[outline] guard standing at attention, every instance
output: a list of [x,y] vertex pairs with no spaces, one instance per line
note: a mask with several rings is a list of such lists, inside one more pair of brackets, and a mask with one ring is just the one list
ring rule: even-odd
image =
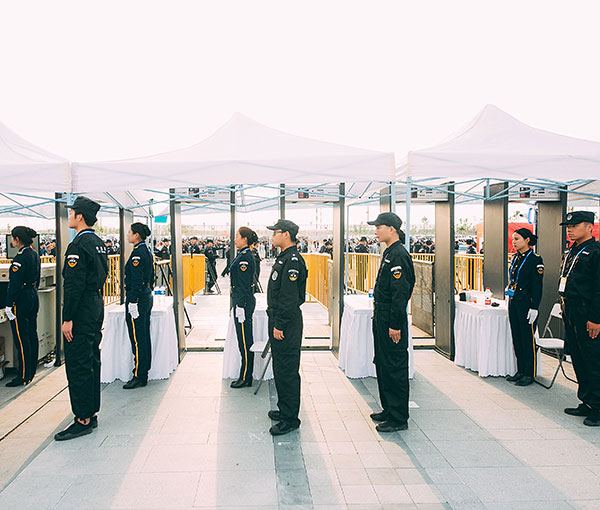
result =
[[240,388],[252,385],[252,378],[254,362],[254,353],[250,350],[253,343],[253,315],[256,303],[253,290],[255,270],[255,260],[250,248],[257,238],[256,232],[247,227],[241,227],[238,231],[234,240],[238,253],[230,266],[231,288],[231,300],[234,313],[234,320],[239,349],[241,356],[241,364],[239,378],[231,383],[231,388]]
[[408,325],[407,308],[415,282],[414,269],[411,257],[400,241],[400,228],[403,221],[394,213],[389,212],[378,215],[377,219],[367,223],[376,226],[376,234],[379,241],[385,243],[387,247],[383,254],[374,289],[374,303],[373,328],[376,371],[382,411],[370,415],[374,421],[380,422],[376,428],[379,432],[391,432],[408,429],[409,412],[409,388]]
[[122,387],[126,389],[133,389],[146,386],[151,365],[151,359],[152,355],[150,333],[150,317],[153,304],[152,287],[154,277],[153,260],[145,241],[150,234],[150,230],[147,225],[137,222],[132,224],[127,234],[127,241],[135,246],[125,266],[126,314],[126,323],[134,357],[133,378]]
[[583,423],[588,426],[600,426],[600,245],[592,235],[595,213],[586,211],[577,211],[568,214],[562,225],[566,225],[567,235],[573,243],[563,259],[559,283],[559,291],[562,303],[562,312],[566,336],[566,351],[570,354],[579,386],[577,394],[582,403],[576,408],[567,408],[563,411],[569,415],[586,417]]
[[56,441],[70,440],[90,433],[98,426],[97,413],[100,407],[100,351],[101,331],[104,315],[104,307],[102,291],[108,272],[108,265],[105,245],[91,227],[96,223],[100,204],[80,195],[72,205],[69,214],[68,227],[77,230],[77,235],[67,247],[63,269],[64,287],[64,299],[62,315],[62,331],[64,339],[65,364],[72,410],[75,416],[73,424],[54,436]]
[[514,382],[516,386],[527,386],[533,383],[536,372],[536,354],[535,331],[537,324],[538,310],[542,296],[544,265],[542,257],[534,252],[532,248],[537,242],[537,237],[528,228],[520,228],[513,233],[512,239],[513,247],[517,250],[512,259],[509,273],[510,281],[504,292],[508,298],[508,311],[514,349],[517,360],[517,371],[513,376],[507,377],[507,381]]
[[16,387],[30,383],[36,372],[38,361],[39,342],[37,332],[37,316],[39,308],[39,303],[37,290],[39,285],[41,265],[38,253],[31,247],[33,240],[37,234],[33,229],[25,226],[16,226],[11,233],[11,242],[12,246],[20,249],[11,264],[9,272],[9,282],[7,291],[5,312],[10,321],[14,342],[17,348],[17,376],[5,385],[9,387]]
[[275,261],[270,275],[267,292],[267,308],[269,337],[272,353],[274,380],[278,395],[277,410],[268,411],[269,418],[278,422],[270,428],[270,433],[275,436],[288,433],[300,427],[299,415],[301,382],[299,372],[303,325],[303,319],[300,306],[305,300],[307,270],[303,257],[299,254],[296,245],[299,227],[289,220],[279,219],[276,224],[267,228],[273,231],[272,240],[273,246],[281,250]]
[[214,245],[212,240],[208,238],[204,251],[206,267],[206,292],[211,293],[214,291],[212,289],[215,284],[217,279],[216,266],[217,255],[214,249]]

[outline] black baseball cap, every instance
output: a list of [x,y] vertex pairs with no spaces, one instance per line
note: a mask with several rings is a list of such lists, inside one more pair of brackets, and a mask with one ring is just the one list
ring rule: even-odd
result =
[[283,232],[288,232],[295,237],[299,231],[299,227],[293,222],[289,220],[284,219],[280,219],[272,226],[265,227],[270,230],[280,230]]
[[593,225],[595,217],[593,212],[587,211],[574,211],[566,215],[565,219],[566,220],[559,224],[562,226],[567,225],[575,225],[583,222],[592,223]]
[[367,238],[364,236],[360,238],[360,242],[367,241]]
[[379,214],[377,218],[373,221],[368,221],[367,224],[376,226],[383,225],[389,226],[395,228],[397,232],[400,232],[402,221],[399,216],[394,213],[390,212],[385,212]]
[[86,197],[82,196],[78,196],[72,205],[67,205],[66,208],[72,208],[76,214],[83,214],[90,217],[96,218],[97,213],[101,207],[98,203]]

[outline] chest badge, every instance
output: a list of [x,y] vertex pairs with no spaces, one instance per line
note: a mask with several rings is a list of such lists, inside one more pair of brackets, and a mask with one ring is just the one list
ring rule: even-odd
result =
[[275,281],[276,281],[278,277],[278,273],[277,271],[273,271],[271,277],[272,280]]

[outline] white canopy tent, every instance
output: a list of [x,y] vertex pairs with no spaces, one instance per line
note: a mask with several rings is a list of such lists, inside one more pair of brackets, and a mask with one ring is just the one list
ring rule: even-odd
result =
[[12,192],[28,193],[37,192],[56,192],[67,191],[71,189],[69,161],[65,159],[42,149],[22,138],[8,128],[0,122],[0,174],[2,178],[2,189],[3,193]]
[[408,179],[415,180],[433,178],[452,180],[488,178],[513,181],[526,179],[566,183],[578,180],[597,180],[600,175],[600,143],[564,136],[528,126],[493,105],[487,105],[468,125],[445,141],[433,147],[410,152],[397,170],[397,179],[403,181]]
[[73,193],[119,190],[162,189],[192,186],[229,186],[235,184],[272,184],[309,185],[344,182],[349,183],[390,182],[394,177],[394,154],[366,150],[304,138],[268,127],[240,114],[236,114],[211,136],[200,143],[184,149],[152,156],[125,160],[72,164]]

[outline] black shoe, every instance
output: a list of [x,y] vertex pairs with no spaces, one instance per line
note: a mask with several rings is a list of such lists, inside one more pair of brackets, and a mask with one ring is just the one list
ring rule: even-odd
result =
[[533,384],[534,380],[534,378],[529,376],[523,376],[518,380],[516,381],[515,386],[527,386]]
[[390,420],[388,420],[381,423],[376,426],[376,430],[383,433],[399,431],[408,429],[408,423],[406,422],[401,423]]
[[282,419],[281,412],[278,410],[269,410],[268,412],[268,416],[271,420],[278,421],[282,421]]
[[515,382],[519,380],[519,379],[523,377],[523,374],[518,372],[512,376],[506,377],[506,381],[511,382]]
[[370,417],[373,421],[378,422],[384,422],[387,420],[388,414],[384,411],[375,413],[370,413]]
[[90,418],[88,425],[84,425],[76,419],[73,424],[72,424],[66,429],[54,435],[54,439],[57,441],[62,441],[74,439],[86,435],[91,434],[93,430],[93,424]]
[[123,386],[123,389],[134,389],[140,387],[145,387],[147,384],[147,380],[144,380],[137,377],[133,377],[132,379]]
[[92,416],[90,419],[91,424],[93,429],[97,428],[98,426],[98,417],[96,416]]
[[583,421],[584,425],[593,427],[600,426],[600,411],[595,410],[591,410],[590,414]]
[[237,381],[233,381],[230,385],[231,388],[236,388],[251,387],[252,385],[252,380],[247,381],[239,380],[235,380]]
[[14,387],[23,386],[27,384],[27,381],[24,380],[20,378],[16,378],[6,383],[6,387]]
[[273,436],[277,436],[286,434],[295,430],[299,428],[299,424],[292,425],[286,422],[279,422],[271,427],[269,431]]
[[590,415],[592,413],[592,409],[585,404],[583,403],[576,408],[565,408],[564,411],[566,414],[574,416],[582,416],[586,417]]

